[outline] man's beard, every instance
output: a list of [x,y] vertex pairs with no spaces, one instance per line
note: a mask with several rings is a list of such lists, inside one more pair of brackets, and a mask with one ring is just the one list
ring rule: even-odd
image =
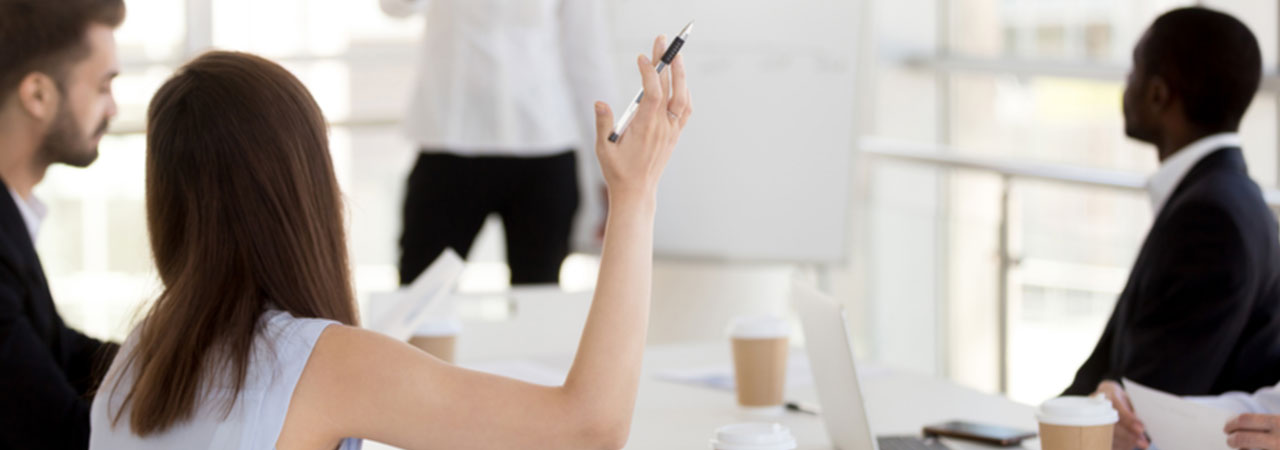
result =
[[59,112],[49,130],[42,141],[38,150],[40,157],[48,163],[61,163],[76,167],[86,167],[90,165],[97,159],[98,153],[96,142],[107,130],[108,122],[105,117],[92,136],[86,139],[80,135],[80,129],[69,109],[68,104],[64,103],[59,108]]

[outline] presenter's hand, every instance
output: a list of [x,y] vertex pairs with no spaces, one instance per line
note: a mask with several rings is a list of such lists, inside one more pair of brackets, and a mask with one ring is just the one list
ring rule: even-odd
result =
[[1145,434],[1145,426],[1137,417],[1129,400],[1122,386],[1114,381],[1108,380],[1101,382],[1095,394],[1100,393],[1106,395],[1119,415],[1119,421],[1114,428],[1113,449],[1118,450],[1146,449],[1151,446]]
[[1243,449],[1280,450],[1280,416],[1276,415],[1254,414],[1242,414],[1229,421],[1223,429],[1228,436],[1227,443],[1230,448]]
[[617,143],[609,142],[608,138],[614,125],[613,113],[607,104],[598,101],[595,105],[597,128],[596,150],[607,186],[610,205],[617,205],[620,200],[641,200],[653,202],[658,182],[684,127],[692,114],[692,104],[687,84],[683,56],[676,56],[669,69],[660,74],[656,72],[653,61],[660,58],[666,46],[664,37],[659,36],[654,43],[653,60],[642,55],[637,58],[637,65],[642,77],[645,94],[634,118]]

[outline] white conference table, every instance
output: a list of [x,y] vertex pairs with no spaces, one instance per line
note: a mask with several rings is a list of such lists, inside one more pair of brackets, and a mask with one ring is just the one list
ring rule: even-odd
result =
[[[710,364],[729,364],[731,358],[728,342],[651,349],[647,352],[628,449],[705,448],[716,427],[734,423],[752,421],[774,421],[789,427],[798,440],[799,449],[833,449],[823,422],[819,416],[790,412],[772,417],[752,416],[737,407],[734,393],[655,379],[654,373],[660,370]],[[960,419],[1031,430],[1036,430],[1033,408],[1013,402],[1003,397],[988,395],[929,377],[885,370],[864,371],[861,382],[873,430],[878,435],[919,435],[923,425]],[[787,398],[817,405],[817,395],[812,383],[798,387],[788,387]],[[987,448],[983,446],[947,441],[947,445],[954,449]],[[1028,442],[1024,448],[1039,449],[1038,442]]]
[[[656,373],[665,370],[730,364],[728,342],[652,347],[647,349],[629,441],[626,448],[642,450],[708,448],[708,442],[717,427],[734,423],[757,421],[778,422],[788,427],[796,437],[801,450],[833,449],[822,420],[818,416],[789,412],[773,416],[750,415],[737,407],[733,392],[657,379]],[[999,396],[985,394],[926,376],[875,369],[861,381],[874,432],[878,435],[918,435],[923,425],[959,419],[1032,430],[1036,429],[1034,409]],[[787,398],[816,404],[816,390],[810,385],[788,388]],[[570,356],[529,359],[544,368],[567,371]],[[946,444],[951,448],[960,450],[990,448],[984,446],[948,440]],[[379,443],[366,442],[365,449],[384,450],[393,448]],[[1023,448],[1039,449],[1038,441],[1027,441]]]
[[[734,392],[658,379],[656,375],[665,371],[716,366],[731,367],[730,345],[726,341],[647,347],[627,449],[650,450],[709,448],[709,441],[717,427],[735,423],[758,421],[778,422],[790,428],[802,450],[833,449],[820,416],[788,412],[772,416],[751,415],[738,408]],[[1035,431],[1034,407],[1017,403],[1000,396],[985,394],[928,376],[874,368],[861,372],[861,383],[873,431],[878,435],[919,435],[924,425],[954,420],[964,420]],[[542,289],[528,298],[512,297],[522,314],[500,323],[467,324],[460,339],[459,356],[464,366],[508,367],[513,362],[534,366],[542,371],[529,377],[530,381],[563,379],[573,356],[568,352],[540,353],[536,350],[506,354],[480,350],[482,342],[499,343],[505,349],[522,340],[504,336],[504,330],[512,330],[520,336],[563,334],[556,348],[572,350],[589,302],[589,294],[550,295]],[[788,383],[786,398],[817,405],[817,393],[811,382]],[[956,450],[992,448],[975,444],[946,440],[946,445]],[[371,450],[388,450],[394,447],[367,441],[364,448]],[[1039,449],[1039,441],[1029,440],[1022,448]],[[481,358],[467,358],[467,349],[473,349]],[[803,353],[803,349],[792,347],[791,352]],[[512,375],[529,375],[523,369]],[[576,327],[569,327],[565,320],[575,323]],[[503,374],[503,368],[492,370]]]

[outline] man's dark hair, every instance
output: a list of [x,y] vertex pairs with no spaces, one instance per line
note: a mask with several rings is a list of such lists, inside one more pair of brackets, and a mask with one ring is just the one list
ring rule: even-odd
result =
[[1261,53],[1255,36],[1242,22],[1227,14],[1204,8],[1190,7],[1172,10],[1160,16],[1149,29],[1141,60],[1134,63],[1141,65],[1148,77],[1161,76],[1168,84],[1174,97],[1181,99],[1189,122],[1210,131],[1235,130],[1258,89],[1262,71]]
[[46,74],[61,82],[68,65],[87,56],[89,50],[84,38],[88,29],[94,22],[116,28],[123,20],[126,11],[123,0],[0,0],[0,101],[4,100],[26,75],[38,71]]

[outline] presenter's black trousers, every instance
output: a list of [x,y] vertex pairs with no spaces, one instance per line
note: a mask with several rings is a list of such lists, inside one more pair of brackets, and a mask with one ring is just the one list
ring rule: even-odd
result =
[[399,270],[401,285],[408,285],[448,246],[466,257],[487,216],[494,212],[501,217],[505,229],[507,256],[512,284],[558,283],[560,266],[568,253],[573,220],[580,202],[575,153],[571,150],[543,157],[462,156],[424,149],[409,177],[404,201]]

